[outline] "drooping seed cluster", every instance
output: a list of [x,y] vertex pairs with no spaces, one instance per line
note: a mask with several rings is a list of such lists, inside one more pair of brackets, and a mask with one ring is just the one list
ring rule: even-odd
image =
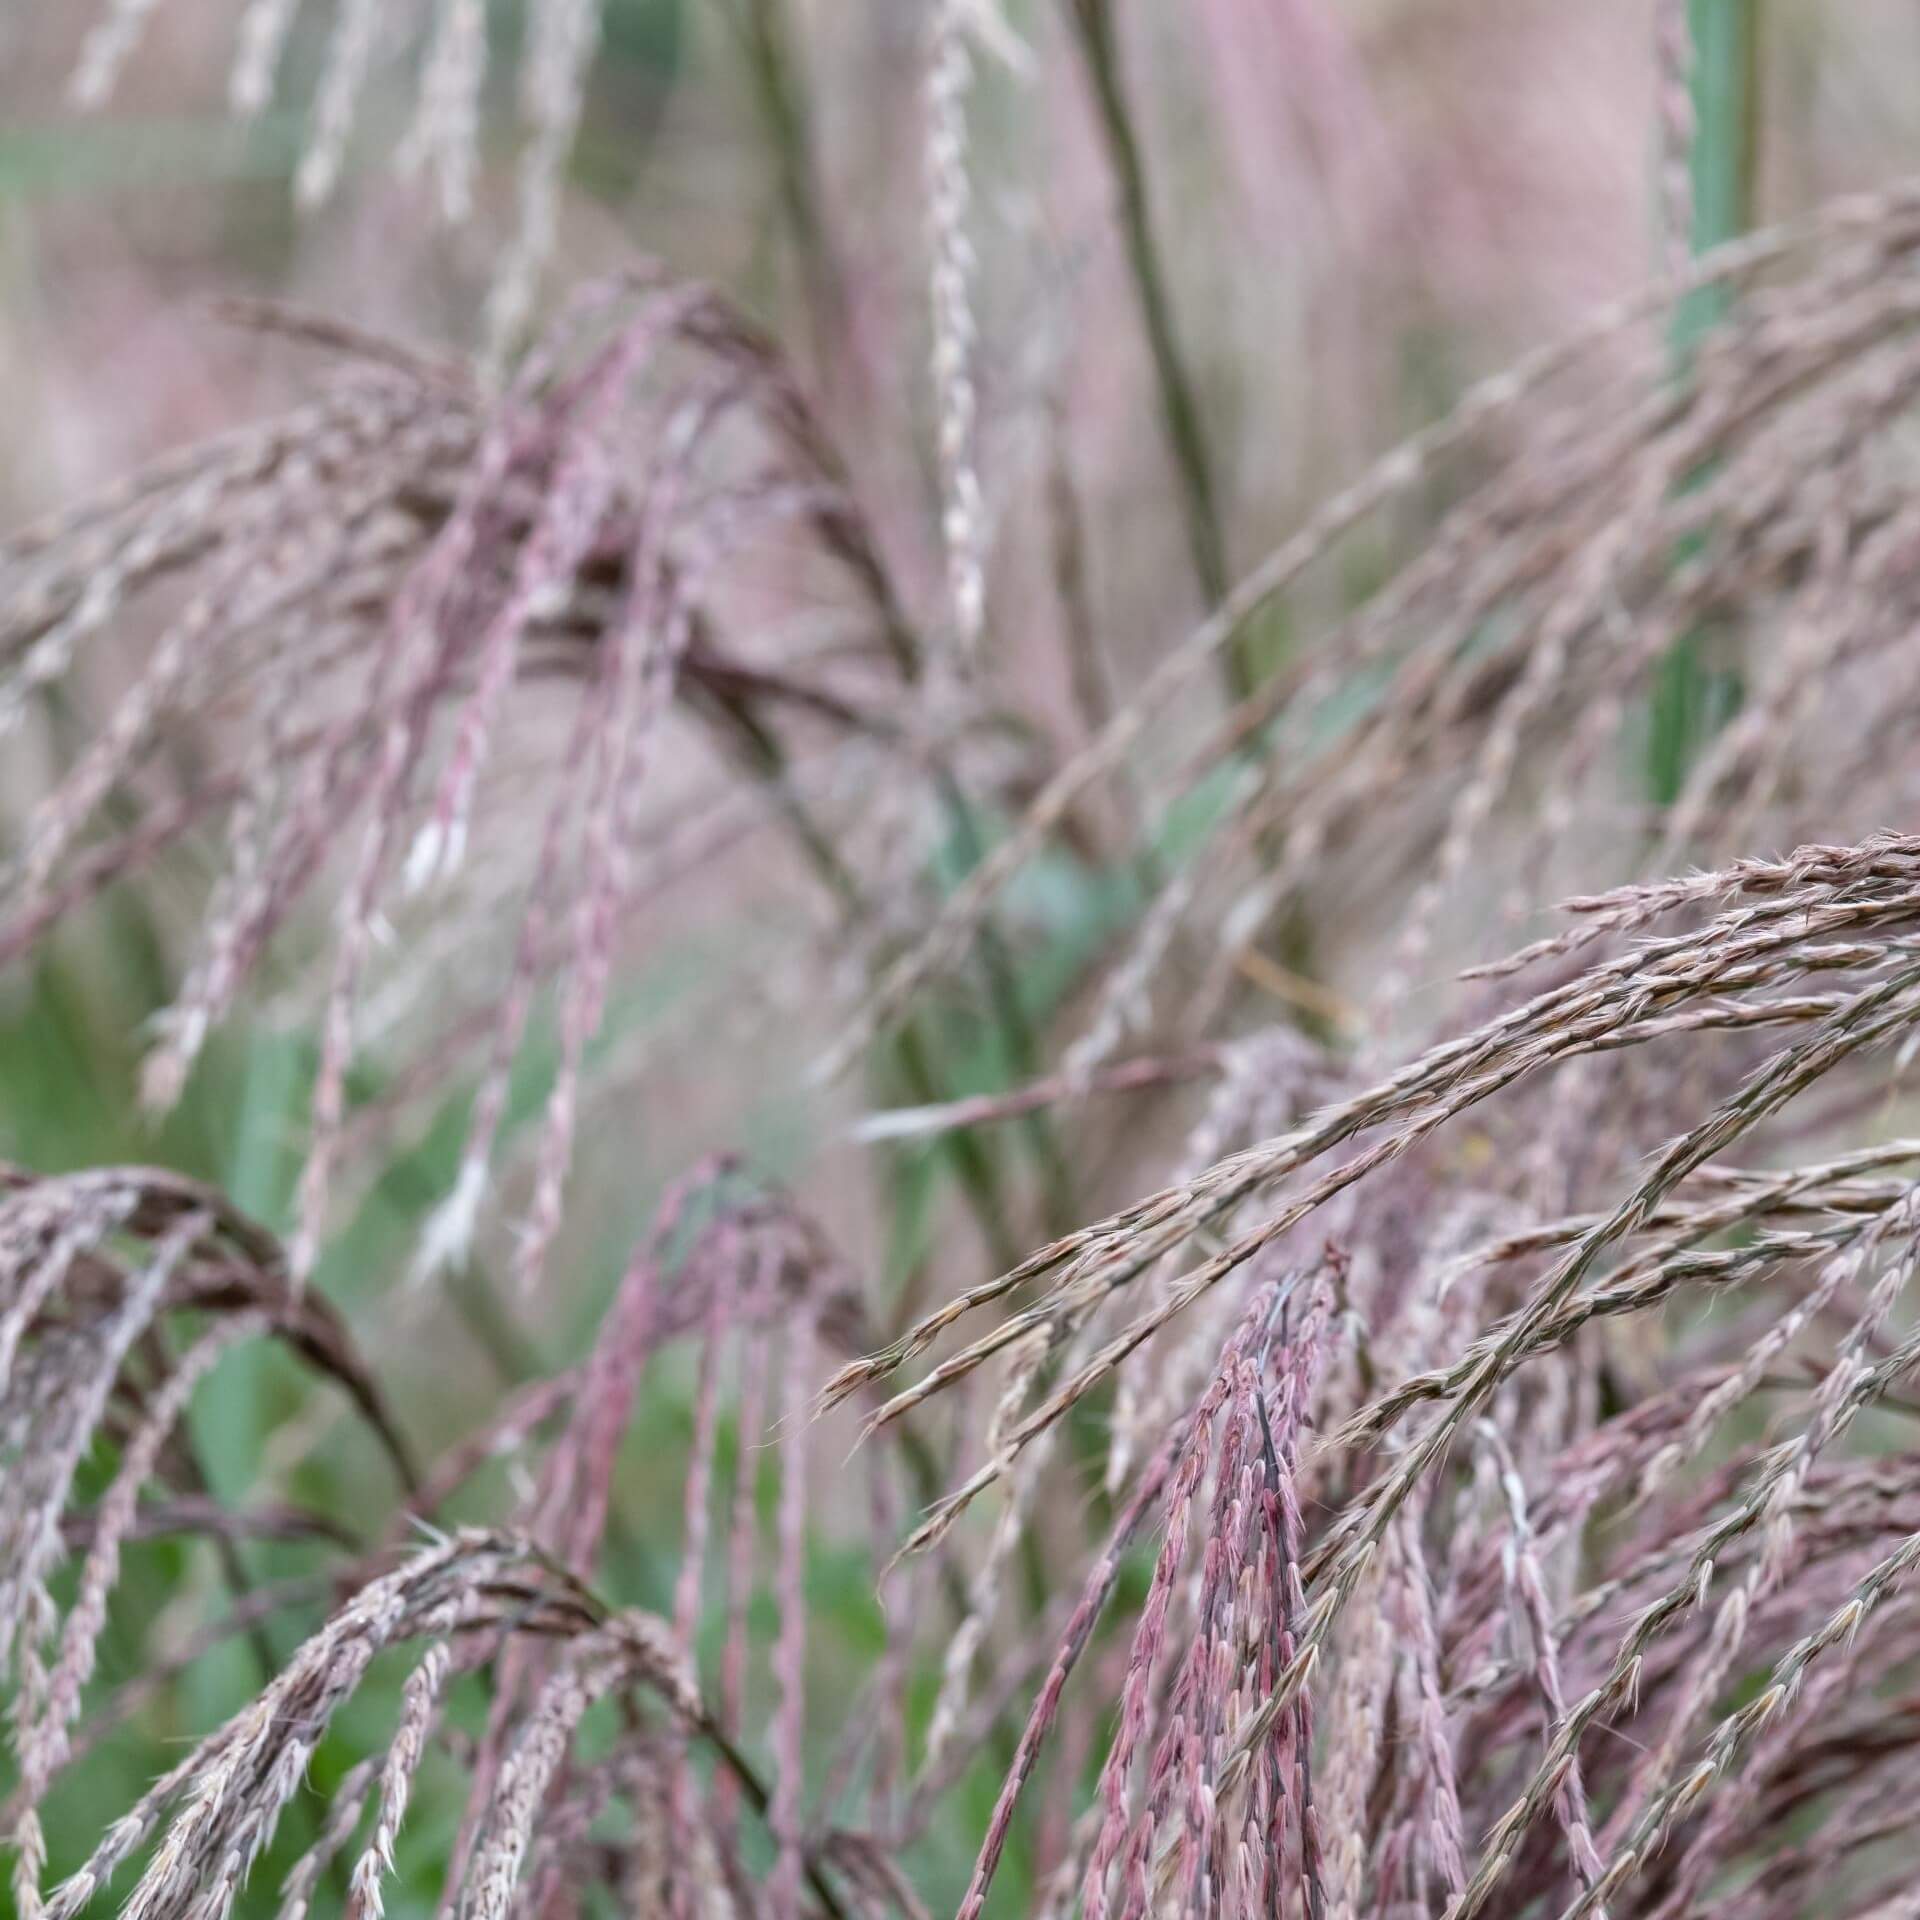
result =
[[[157,1835],[159,1845],[124,1904],[143,1916],[227,1914],[297,1798],[318,1742],[387,1649],[417,1646],[387,1745],[347,1769],[315,1837],[283,1877],[280,1911],[296,1919],[311,1908],[334,1861],[352,1853],[348,1903],[357,1920],[378,1920],[421,1767],[438,1750],[463,1760],[473,1780],[458,1874],[460,1910],[499,1917],[553,1878],[579,1879],[558,1836],[584,1837],[617,1807],[630,1825],[615,1871],[680,1912],[731,1913],[745,1896],[746,1820],[777,1843],[765,1898],[800,1912],[833,1856],[856,1879],[886,1878],[865,1835],[819,1822],[832,1806],[809,1790],[803,1557],[814,1496],[790,1440],[782,1451],[777,1538],[763,1556],[757,1508],[766,1421],[804,1422],[815,1369],[806,1360],[779,1373],[784,1405],[766,1396],[772,1347],[792,1356],[795,1319],[845,1355],[869,1338],[845,1270],[790,1199],[745,1185],[733,1163],[700,1167],[669,1201],[622,1287],[606,1339],[590,1360],[421,1478],[407,1469],[407,1512],[425,1516],[459,1490],[483,1459],[512,1449],[546,1456],[515,1529],[458,1532],[397,1561],[391,1541],[338,1571],[351,1596],[248,1709],[211,1735],[109,1829],[92,1856],[47,1896],[40,1805],[77,1754],[71,1739],[127,1539],[136,1523],[190,1530],[213,1514],[167,1511],[180,1416],[219,1355],[245,1338],[274,1331],[354,1393],[375,1423],[402,1447],[324,1301],[293,1289],[274,1243],[212,1193],[139,1171],[40,1181],[11,1174],[0,1227],[11,1260],[8,1311],[28,1299],[26,1334],[1,1411],[9,1444],[6,1616],[14,1649],[14,1891],[21,1911],[71,1920]],[[704,1351],[700,1440],[689,1485],[683,1589],[674,1621],[607,1608],[592,1590],[619,1451],[646,1363],[668,1342],[693,1336]],[[63,1622],[49,1588],[78,1449],[121,1399],[128,1405],[116,1474],[84,1520],[85,1560]],[[729,1627],[710,1708],[694,1668],[694,1645],[714,1493],[720,1492]],[[766,1596],[779,1610],[767,1728],[775,1766],[769,1788],[748,1757],[749,1608]],[[156,1383],[142,1382],[126,1356],[162,1313],[206,1319],[206,1330]],[[589,1767],[572,1757],[597,1702],[621,1699],[631,1744]],[[492,1675],[495,1709],[478,1744],[448,1722],[450,1694],[480,1671]],[[728,1487],[717,1474],[724,1383],[738,1373],[741,1418]],[[730,1787],[698,1783],[691,1749],[705,1746]],[[631,1718],[634,1700],[656,1700],[662,1713]]]
[[[1187,1683],[1150,1681],[1164,1644],[1220,1663],[1214,1580],[1232,1551],[1212,1534],[1194,1565],[1201,1468],[1193,1436],[1215,1418],[1233,1352],[1182,1417],[1183,1450],[1151,1479],[1169,1518],[1106,1764],[1107,1813],[1091,1843],[1087,1904],[1143,1910],[1198,1886],[1230,1912],[1266,1911],[1251,1880],[1230,1881],[1217,1843],[1303,1743],[1295,1717],[1316,1699],[1324,1908],[1349,1912],[1376,1898],[1465,1916],[1550,1892],[1585,1909],[1667,1911],[1713,1855],[1654,1851],[1676,1823],[1752,1848],[1759,1811],[1716,1811],[1692,1754],[1749,1662],[1785,1658],[1796,1703],[1810,1668],[1846,1644],[1835,1628],[1795,1645],[1812,1611],[1896,1580],[1908,1519],[1861,1487],[1894,1488],[1870,1454],[1823,1464],[1841,1435],[1916,1365],[1913,1335],[1883,1337],[1912,1262],[1911,1141],[1766,1172],[1724,1158],[1743,1141],[1777,1136],[1786,1104],[1813,1086],[1871,1085],[1920,1012],[1915,847],[1894,835],[1582,902],[1586,925],[1531,957],[1575,971],[1356,1094],[1333,1085],[1323,1111],[1120,1212],[959,1297],[835,1379],[829,1397],[865,1389],[1019,1286],[1041,1291],[872,1415],[876,1428],[915,1415],[991,1360],[1113,1313],[1102,1342],[1065,1346],[1066,1364],[1015,1369],[985,1461],[918,1529],[916,1544],[942,1542],[974,1498],[1005,1481],[1011,1511],[1031,1498],[1020,1473],[1091,1394],[1156,1350],[1161,1381],[1178,1380],[1181,1327],[1207,1352],[1207,1315],[1266,1297],[1275,1260],[1301,1262],[1329,1291],[1309,1441],[1288,1474],[1316,1500],[1295,1560],[1286,1654],[1209,1750]],[[1729,1302],[1681,1365],[1639,1331],[1662,1301],[1688,1294]],[[1434,1219],[1474,1124],[1491,1136],[1480,1204]],[[1157,1698],[1168,1716],[1140,1812],[1121,1800]],[[1755,1452],[1734,1442],[1760,1400],[1803,1420]],[[1749,1713],[1709,1736],[1715,1779],[1763,1725]],[[1138,1404],[1114,1442],[1124,1486],[1162,1412],[1141,1421]],[[1795,1373],[1808,1341],[1838,1343],[1832,1365]],[[1578,1210],[1539,1212],[1551,1168]],[[995,1870],[1004,1805],[972,1897]],[[1681,1098],[1702,1117],[1670,1133]],[[1192,1264],[1148,1282],[1184,1246]],[[1801,1764],[1787,1739],[1768,1764]]]
[[[202,1467],[179,1431],[194,1392],[225,1351],[240,1342],[273,1333],[346,1389],[410,1475],[405,1449],[371,1377],[326,1303],[294,1293],[271,1241],[215,1193],[159,1173],[132,1168],[41,1179],[8,1168],[0,1176],[0,1510],[0,1672],[9,1682],[16,1764],[13,1893],[22,1914],[39,1913],[46,1851],[37,1808],[72,1753],[73,1738],[121,1572],[122,1550],[138,1529],[191,1534],[218,1521],[204,1506]],[[90,1506],[76,1492],[83,1465],[108,1434],[118,1450],[114,1474]],[[85,1549],[63,1613],[52,1585],[72,1544]],[[174,1350],[179,1324],[205,1323],[185,1351]]]
[[[159,1021],[145,1089],[162,1108],[178,1099],[203,1049],[316,896],[338,889],[333,950],[322,976],[320,1053],[293,1271],[311,1276],[342,1157],[471,1074],[479,1076],[457,1179],[421,1245],[422,1273],[463,1259],[483,1211],[515,1069],[546,988],[557,978],[559,1065],[532,1157],[517,1267],[531,1286],[559,1224],[590,1048],[606,1012],[624,924],[659,893],[772,819],[789,821],[823,852],[846,818],[868,842],[890,831],[846,777],[878,759],[926,790],[896,692],[914,690],[919,657],[831,451],[772,346],[708,290],[643,280],[583,293],[493,406],[464,374],[386,345],[268,314],[255,317],[347,348],[354,366],[309,408],[170,462],[99,502],[17,537],[0,559],[0,710],[16,722],[38,690],[85,664],[85,654],[183,588],[103,729],[35,814],[4,883],[0,951],[15,958],[86,900],[200,835],[216,837],[225,857],[178,999]],[[734,576],[797,529],[839,575],[866,636],[820,660],[721,637]],[[366,1044],[398,1031],[413,1043],[398,1080],[371,1112],[349,1112],[348,1077]],[[823,867],[856,939],[872,938],[876,906],[832,863]],[[200,731],[205,763],[184,789],[171,784],[166,747],[185,726]],[[454,902],[460,937],[393,949],[387,930],[431,923]],[[718,758],[721,796],[686,791],[688,762]],[[530,814],[522,799],[529,755],[547,790]],[[508,952],[503,974],[481,927],[498,924]],[[936,828],[931,816],[905,824],[922,845]]]

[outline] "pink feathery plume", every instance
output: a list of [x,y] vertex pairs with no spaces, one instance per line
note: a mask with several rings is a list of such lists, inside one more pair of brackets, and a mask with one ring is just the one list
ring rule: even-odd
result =
[[611,665],[600,776],[587,802],[585,871],[574,905],[574,951],[561,1004],[561,1057],[549,1098],[532,1199],[519,1238],[515,1269],[524,1290],[535,1280],[560,1221],[565,1177],[570,1162],[583,1054],[600,1021],[613,960],[618,906],[630,888],[624,827],[633,767],[671,700],[691,633],[694,609],[683,591],[674,591],[667,565],[666,541],[676,525],[694,454],[721,414],[740,396],[731,383],[681,404],[668,431],[668,456],[652,480],[641,513],[628,605],[605,642]]
[[[366,710],[386,714],[370,782],[371,808],[357,865],[341,908],[334,968],[322,1022],[321,1049],[313,1099],[312,1136],[300,1186],[298,1225],[288,1252],[296,1285],[310,1277],[318,1252],[344,1104],[356,992],[433,707],[433,695],[452,670],[462,635],[448,616],[489,506],[530,437],[543,438],[552,428],[534,401],[570,328],[562,327],[524,362],[513,391],[482,438],[451,516],[394,601],[388,645],[377,656],[376,680]],[[529,541],[517,574],[523,608],[544,587],[561,584],[546,564],[566,551],[552,529],[575,524],[573,499],[548,497],[541,508],[548,538]],[[575,319],[606,303],[607,293],[598,290],[576,304]],[[314,794],[319,820],[330,811],[323,791]]]
[[1229,1340],[1214,1375],[1187,1420],[1183,1445],[1167,1499],[1167,1527],[1122,1681],[1119,1724],[1096,1790],[1105,1812],[1083,1883],[1083,1901],[1088,1920],[1102,1920],[1108,1908],[1107,1882],[1114,1866],[1127,1856],[1125,1907],[1141,1905],[1147,1897],[1145,1848],[1152,1842],[1154,1808],[1172,1792],[1172,1772],[1187,1742],[1183,1703],[1191,1704],[1194,1672],[1190,1662],[1177,1681],[1173,1722],[1153,1754],[1147,1781],[1147,1805],[1136,1846],[1127,1844],[1135,1825],[1129,1810],[1129,1784],[1135,1757],[1147,1733],[1154,1673],[1166,1638],[1170,1611],[1184,1558],[1193,1510],[1214,1451],[1214,1422],[1235,1394],[1241,1363],[1250,1343],[1261,1333],[1273,1301],[1266,1289]]
[[779,1693],[772,1729],[776,1781],[769,1816],[778,1852],[767,1895],[771,1920],[799,1920],[804,1843],[802,1793],[804,1784],[805,1676],[806,1439],[812,1390],[814,1330],[810,1313],[796,1315],[787,1332],[792,1345],[785,1357],[784,1405],[778,1533],[779,1628],[774,1651],[774,1670]]
[[[590,1576],[602,1542],[619,1449],[626,1433],[641,1375],[666,1334],[667,1312],[662,1291],[674,1239],[693,1204],[722,1178],[733,1162],[724,1155],[697,1162],[663,1197],[651,1233],[636,1251],[612,1303],[593,1354],[581,1370],[574,1417],[550,1454],[529,1508],[529,1533],[579,1578]],[[537,1667],[537,1652],[516,1638],[499,1659],[493,1710],[474,1763],[474,1789],[453,1858],[452,1886],[464,1875],[479,1817],[501,1763],[518,1704]]]
[[1114,1527],[1102,1555],[1090,1571],[1047,1676],[1034,1703],[990,1820],[957,1920],[978,1920],[1009,1836],[1016,1808],[1056,1717],[1064,1689],[1119,1578],[1126,1552],[1147,1515],[1157,1507],[1177,1465],[1185,1457],[1190,1425],[1184,1420],[1147,1466]]
[[[758,1526],[756,1495],[761,1430],[764,1424],[770,1358],[768,1337],[750,1333],[744,1340],[736,1422],[737,1441],[726,1556],[726,1613],[719,1682],[719,1719],[724,1730],[734,1738],[745,1723],[749,1676],[749,1611],[754,1588]],[[718,1832],[729,1833],[738,1817],[739,1788],[729,1774],[715,1783],[715,1821]],[[770,1247],[761,1253],[757,1290],[772,1289],[779,1256]]]
[[[1269,1549],[1276,1571],[1271,1664],[1262,1674],[1269,1691],[1289,1668],[1298,1650],[1297,1637],[1307,1613],[1301,1566],[1304,1529],[1297,1484],[1300,1440],[1323,1365],[1332,1309],[1331,1288],[1323,1275],[1315,1286],[1302,1326],[1284,1349],[1273,1423],[1273,1440],[1267,1463]],[[1291,1759],[1289,1783],[1299,1825],[1301,1877],[1309,1911],[1316,1919],[1324,1905],[1320,1836],[1312,1789],[1313,1702],[1311,1688],[1302,1686],[1282,1724],[1276,1761],[1281,1768]],[[1292,1720],[1290,1754],[1285,1723]]]

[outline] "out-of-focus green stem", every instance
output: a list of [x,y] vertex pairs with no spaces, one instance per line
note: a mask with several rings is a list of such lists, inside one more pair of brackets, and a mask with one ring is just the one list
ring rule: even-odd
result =
[[783,4],[778,0],[745,0],[733,13],[761,117],[775,154],[780,202],[799,261],[819,364],[830,380],[836,378],[848,345],[846,338],[848,312],[841,266],[821,204],[817,165],[805,93]]
[[[1694,63],[1690,82],[1696,128],[1689,162],[1693,224],[1688,246],[1695,256],[1738,237],[1752,226],[1759,126],[1759,0],[1688,0]],[[1731,295],[1724,284],[1696,289],[1680,302],[1674,323],[1674,349],[1682,366],[1689,362],[1700,338],[1726,314]]]
[[[1689,249],[1695,256],[1737,237],[1752,225],[1759,124],[1759,0],[1687,0],[1693,60],[1690,82],[1695,128],[1689,161],[1692,219]],[[1649,777],[1654,801],[1669,805],[1683,788],[1689,764],[1707,728],[1713,688],[1698,634],[1686,634],[1669,651],[1656,676],[1650,712]],[[1684,376],[1703,336],[1725,316],[1731,296],[1726,286],[1697,288],[1680,302],[1674,316],[1672,342],[1676,370]]]
[[[1194,570],[1209,609],[1224,599],[1230,583],[1210,450],[1194,386],[1179,345],[1163,266],[1152,225],[1141,149],[1127,103],[1111,0],[1068,0],[1067,10],[1093,92],[1099,123],[1119,194],[1121,229],[1131,278],[1153,364],[1163,420],[1180,485],[1182,512]],[[1253,670],[1241,634],[1222,656],[1229,697],[1236,702],[1252,690]]]

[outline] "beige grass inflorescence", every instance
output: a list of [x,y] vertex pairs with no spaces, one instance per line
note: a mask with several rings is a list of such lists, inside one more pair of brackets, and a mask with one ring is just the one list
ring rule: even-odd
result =
[[[380,1920],[430,1770],[459,1775],[460,1822],[434,1865],[441,1911],[460,1916],[1163,1914],[1766,1919],[1910,1911],[1909,1792],[1920,1777],[1920,1142],[1897,1132],[1920,1027],[1920,182],[1852,193],[1698,255],[1676,243],[1646,290],[1469,388],[1449,411],[1292,522],[1132,677],[1090,654],[1076,499],[1064,465],[1049,472],[1076,739],[1065,745],[997,624],[979,107],[1071,52],[1115,171],[1118,252],[1135,278],[1181,519],[1223,557],[1222,473],[1180,356],[1116,7],[1074,0],[1053,39],[951,0],[919,22],[928,581],[847,443],[872,398],[750,317],[739,299],[651,261],[615,264],[538,323],[601,18],[591,0],[538,0],[515,69],[522,137],[505,244],[474,357],[259,302],[228,317],[317,372],[282,414],[175,454],[0,545],[0,723],[20,732],[112,645],[137,662],[84,743],[47,784],[0,870],[0,958],[46,952],[100,897],[208,861],[203,907],[143,1076],[150,1104],[178,1100],[271,987],[315,1036],[309,1127],[285,1243],[211,1188],[153,1168],[0,1169],[0,1666],[12,1706],[12,1900],[22,1919],[227,1920],[350,1704],[392,1704],[382,1741],[357,1755],[273,1897]],[[794,970],[819,1049],[799,1100],[843,1122],[836,1083],[864,1071],[863,1152],[928,1155],[954,1175],[944,1259],[893,1291],[805,1180],[690,1151],[579,1359],[419,1464],[325,1265],[345,1189],[456,1096],[464,1117],[405,1286],[433,1288],[503,1247],[533,1303],[573,1249],[620,970],[688,876],[773,854],[815,915]],[[131,1705],[95,1683],[131,1540],[268,1528],[324,1546],[324,1603],[249,1596],[230,1629],[318,1613],[257,1696],[51,1879],[47,1800]],[[272,1342],[374,1435],[392,1483],[373,1528],[291,1502],[229,1510],[187,1422],[228,1354]],[[488,8],[437,0],[398,160],[471,218],[492,70]],[[691,1392],[677,1557],[658,1614],[621,1603],[617,1500],[637,1417],[685,1347]],[[1665,663],[1703,641],[1738,664],[1738,707],[1692,747],[1673,792],[1621,796]],[[393,51],[366,0],[339,0],[294,186],[315,204],[338,191],[371,74]],[[1022,973],[1048,860],[1107,856],[1129,902],[1043,1004]],[[818,307],[855,327],[826,237],[810,228],[805,121],[774,0],[743,6]],[[1691,8],[1654,8],[1647,121],[1670,236],[1691,230]],[[886,1601],[852,1689],[819,1686],[811,1549],[847,1536]],[[240,14],[232,102],[245,115],[274,99],[296,7],[252,0]],[[76,97],[106,103],[158,9],[112,4],[81,51]],[[1384,900],[1372,945],[1328,962],[1280,936]],[[530,1040],[550,1013],[554,1061],[522,1149],[509,1118]],[[943,1035],[987,1035],[992,1088],[943,1079]],[[1684,356],[1672,351],[1676,303],[1723,297],[1726,317]],[[754,611],[771,583],[832,613],[831,637]],[[1395,563],[1366,592],[1329,594],[1355,541]],[[1284,611],[1299,629],[1257,672],[1248,638]],[[487,1525],[448,1517],[506,1459]]]

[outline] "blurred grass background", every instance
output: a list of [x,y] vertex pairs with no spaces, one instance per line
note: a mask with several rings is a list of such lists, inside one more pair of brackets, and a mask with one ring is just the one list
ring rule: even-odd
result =
[[[1657,257],[1648,7],[1569,8],[1562,0],[1197,0],[1179,9],[1114,4],[1178,332],[1213,455],[1227,574],[1257,558],[1329,481],[1441,410],[1465,382],[1647,274]],[[303,222],[288,193],[332,8],[300,8],[274,108],[242,128],[222,101],[235,9],[223,0],[170,0],[106,116],[79,116],[62,92],[91,9],[19,5],[0,14],[0,510],[18,523],[168,447],[272,406],[299,382],[298,361],[208,322],[210,293],[269,292],[429,340],[468,342],[491,251],[511,214],[512,71],[490,76],[482,217],[447,235],[390,167],[406,96],[374,89],[339,202]],[[894,549],[910,582],[933,578],[920,277],[916,9],[789,0],[606,0],[603,45],[570,178],[557,283],[649,253],[721,283],[773,326],[840,402],[857,474],[884,483]],[[1069,743],[1077,726],[1060,648],[1018,638],[1058,623],[1043,553],[1021,532],[1063,467],[1084,525],[1090,604],[1123,685],[1199,610],[1188,540],[1176,511],[1096,117],[1064,40],[1068,10],[1031,1],[1004,10],[1031,63],[985,61],[974,112],[983,271],[982,456],[998,517],[993,630]],[[858,1159],[811,1130],[778,1076],[728,1085],[700,1048],[653,1038],[777,959],[784,920],[750,896],[706,902],[634,963],[598,1048],[607,1062],[641,1046],[648,1073],[590,1149],[559,1291],[530,1312],[476,1273],[431,1302],[397,1288],[422,1217],[452,1179],[464,1115],[450,1103],[360,1196],[319,1281],[357,1320],[423,1453],[466,1429],[509,1388],[579,1354],[664,1183],[711,1144],[745,1142],[763,1172],[847,1191],[844,1221],[880,1216],[882,1243],[861,1248],[899,1288],[944,1257],[966,1172],[947,1145]],[[212,1180],[272,1227],[286,1227],[314,1053],[307,1025],[276,1011],[215,1041],[178,1110],[149,1126],[136,1100],[144,1025],[171,1001],[195,889],[180,875],[161,888],[124,889],[0,982],[0,1154],[42,1170],[150,1160]],[[1920,18],[1892,0],[1694,0],[1705,74],[1695,172],[1696,245],[1884,175],[1907,153]],[[393,1494],[377,1451],[282,1354],[253,1346],[228,1355],[194,1407],[193,1436],[211,1492],[243,1507],[261,1492],[364,1537]],[[56,1868],[167,1764],[183,1738],[249,1698],[292,1630],[276,1620],[187,1664],[51,1803]],[[239,1596],[324,1569],[325,1543],[248,1538],[226,1560],[189,1541],[137,1546],[101,1664],[109,1685],[132,1680],[153,1615],[181,1636]],[[653,1370],[619,1481],[610,1586],[653,1608],[668,1605],[692,1387],[690,1362]],[[1128,907],[1133,882],[1093,853],[1051,860],[1023,894],[1022,997],[1044,1014]],[[832,1699],[881,1632],[863,1553],[822,1536],[809,1563],[815,1683]],[[1731,697],[1702,635],[1672,659],[1648,721],[1647,780],[1660,798]],[[431,1767],[404,1838],[396,1913],[429,1913],[459,1800]],[[84,729],[54,703],[0,771],[8,835]],[[997,1778],[984,1767],[930,1843],[925,1886],[957,1893]],[[933,1037],[944,1092],[1006,1085],[1012,1066],[990,1039],[957,1024]],[[359,1696],[315,1763],[322,1785],[381,1738],[392,1693]],[[818,339],[807,248],[832,250],[852,301],[845,340]],[[256,1911],[315,1830],[300,1806],[253,1882]],[[536,1112],[553,1058],[538,1029],[516,1076],[514,1119]],[[996,1888],[997,1911],[1021,1912],[1027,1892],[1017,1854]],[[1357,600],[1392,555],[1358,553],[1342,592]],[[993,1141],[996,1177],[1025,1181],[1017,1141]],[[495,0],[490,36],[511,47],[519,9]]]

